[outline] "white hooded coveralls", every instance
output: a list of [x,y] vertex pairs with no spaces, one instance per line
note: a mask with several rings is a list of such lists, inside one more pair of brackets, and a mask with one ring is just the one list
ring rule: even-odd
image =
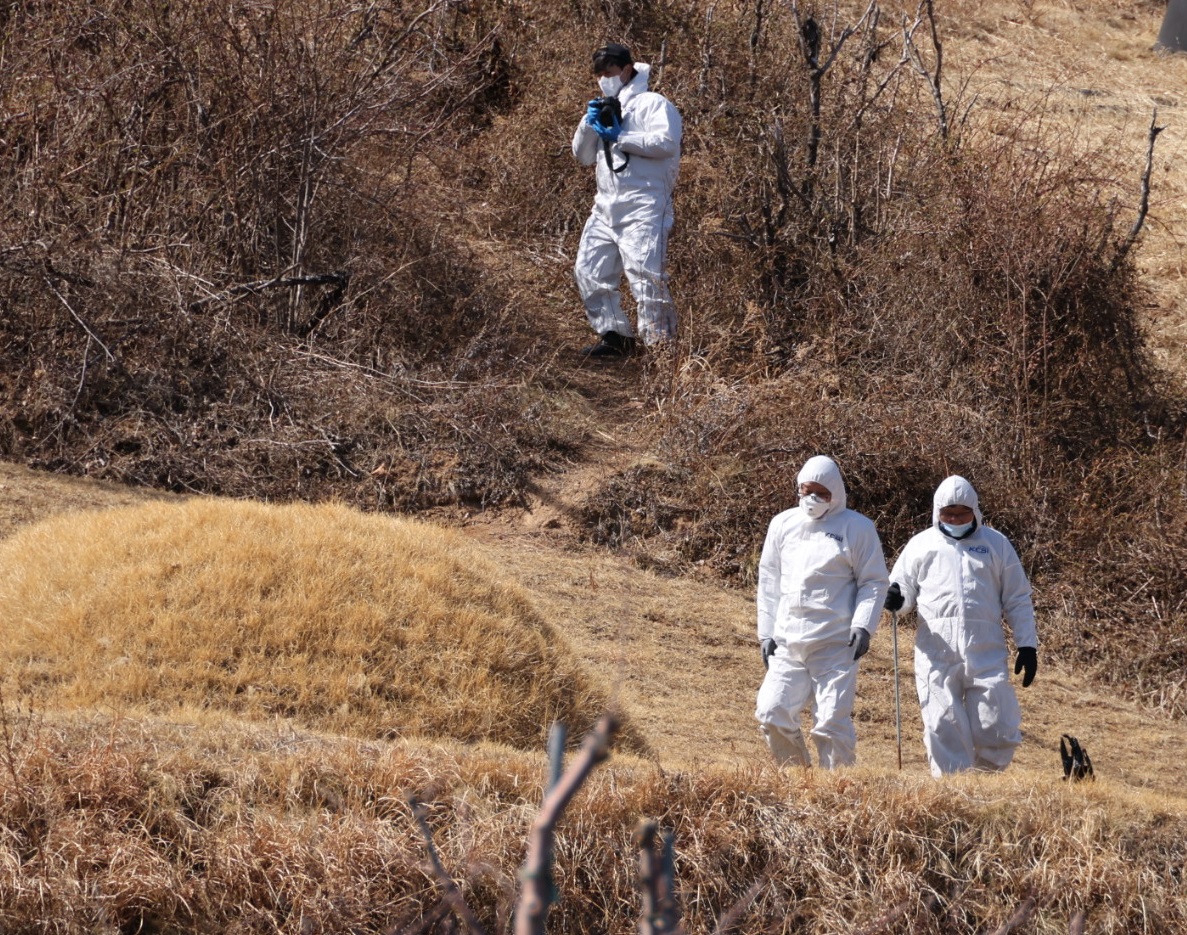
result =
[[636,302],[639,335],[647,346],[675,337],[676,314],[669,290],[666,260],[668,235],[673,223],[673,192],[677,181],[683,125],[677,109],[662,95],[648,90],[650,67],[647,63],[634,63],[635,76],[617,94],[623,113],[621,136],[610,146],[615,168],[629,156],[626,168],[615,174],[606,163],[602,141],[584,118],[577,127],[572,143],[573,154],[582,165],[596,165],[597,193],[592,211],[583,230],[575,263],[575,279],[590,325],[598,335],[613,331],[630,338],[636,333],[621,306],[619,287],[624,271]]
[[832,496],[826,514],[813,520],[798,506],[780,513],[770,523],[759,564],[757,602],[759,642],[772,637],[778,644],[757,697],[756,719],[778,764],[809,766],[811,759],[800,728],[800,716],[810,703],[815,720],[811,731],[821,767],[830,768],[855,763],[856,735],[852,720],[858,665],[848,644],[851,628],[862,627],[874,636],[889,582],[881,544],[872,520],[846,507],[846,493],[839,467],[827,456],[809,458],[797,477],[800,484],[816,482],[827,488]]
[[[1020,706],[1008,676],[1008,655],[1002,621],[1007,622],[1017,647],[1038,647],[1030,584],[1013,546],[1003,534],[984,526],[976,492],[966,479],[953,475],[942,482],[934,495],[932,527],[914,536],[900,554],[890,575],[903,594],[902,613],[919,610],[915,654],[915,672],[924,730],[924,742],[933,776],[969,769],[1004,770],[1022,739]],[[965,505],[973,510],[977,525],[971,534],[957,541],[939,530],[939,510],[952,505]]]

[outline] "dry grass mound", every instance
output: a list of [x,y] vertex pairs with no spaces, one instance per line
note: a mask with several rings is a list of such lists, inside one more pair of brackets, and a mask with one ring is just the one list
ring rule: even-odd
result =
[[[211,727],[97,719],[78,724],[8,713],[8,769],[0,770],[0,927],[7,931],[248,933],[450,931],[441,892],[424,869],[424,846],[403,799],[411,791],[425,802],[442,861],[489,932],[506,931],[526,834],[540,802],[544,757],[395,742],[363,742],[239,725],[223,718]],[[550,932],[629,932],[640,917],[631,832],[641,817],[655,819],[675,836],[677,890],[688,932],[709,932],[727,910],[743,902],[730,930],[743,935],[772,932],[955,935],[1007,930],[1066,935],[1073,912],[1084,911],[1090,932],[1176,932],[1187,926],[1187,898],[1183,886],[1187,823],[1180,804],[1099,781],[1076,786],[1022,772],[936,783],[928,778],[854,771],[713,770],[666,774],[650,766],[616,759],[594,773],[558,827],[555,879],[560,898],[550,916]],[[1007,925],[1021,905],[1030,909],[1026,925]]]
[[606,705],[565,646],[519,588],[471,552],[457,535],[424,524],[366,516],[340,506],[281,506],[193,499],[58,517],[22,531],[0,545],[0,563],[7,572],[0,586],[0,660],[7,684],[45,707],[174,709],[178,704],[256,718],[281,716],[311,727],[367,737],[418,735],[537,748],[555,718],[579,730],[593,721]]

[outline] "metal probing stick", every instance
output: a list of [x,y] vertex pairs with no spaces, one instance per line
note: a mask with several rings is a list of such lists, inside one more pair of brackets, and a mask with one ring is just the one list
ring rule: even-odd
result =
[[892,623],[892,643],[894,678],[895,715],[896,727],[896,741],[898,770],[902,770],[901,710],[900,697],[898,650],[897,627],[897,611],[891,611]]

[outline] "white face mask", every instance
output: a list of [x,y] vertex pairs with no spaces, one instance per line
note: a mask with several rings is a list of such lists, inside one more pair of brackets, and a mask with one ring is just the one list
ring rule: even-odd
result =
[[941,531],[952,538],[959,539],[966,535],[973,527],[975,521],[971,521],[963,524],[949,524],[941,522],[939,524]]
[[811,493],[800,497],[799,503],[800,507],[809,518],[813,519],[817,519],[823,516],[828,510],[831,502],[814,493]]
[[611,97],[616,96],[620,90],[625,86],[620,76],[603,76],[598,78],[598,84],[604,96]]

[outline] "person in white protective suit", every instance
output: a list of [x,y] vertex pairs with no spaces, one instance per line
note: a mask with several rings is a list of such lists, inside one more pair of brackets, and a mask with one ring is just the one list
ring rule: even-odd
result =
[[[678,111],[665,97],[648,89],[650,65],[635,62],[626,46],[610,44],[595,51],[592,64],[604,99],[592,100],[572,139],[573,154],[582,165],[596,165],[597,195],[580,239],[575,265],[575,279],[590,325],[598,336],[597,342],[581,351],[587,357],[621,357],[635,351],[636,331],[622,309],[619,291],[624,272],[637,305],[638,337],[649,347],[675,338],[676,315],[669,289],[666,265],[668,237],[673,223],[673,191],[677,181],[683,125]],[[616,99],[622,117],[606,106],[606,99]]]
[[1022,739],[1020,705],[1009,681],[1007,647],[1002,621],[1009,625],[1017,651],[1014,673],[1024,672],[1022,687],[1031,685],[1037,670],[1037,633],[1029,581],[1013,546],[1002,533],[984,526],[976,491],[964,477],[948,476],[934,494],[932,526],[909,540],[891,571],[891,587],[885,603],[887,611],[919,611],[915,653],[915,675],[924,728],[924,742],[933,776],[971,769],[999,771],[1006,769]]
[[838,465],[827,456],[809,458],[798,474],[800,505],[780,513],[771,521],[760,559],[757,596],[758,638],[767,672],[757,695],[756,717],[777,764],[810,766],[809,752],[799,725],[803,710],[810,705],[815,716],[811,732],[822,768],[852,765],[856,758],[856,735],[852,719],[859,659],[866,653],[877,626],[889,581],[880,540],[872,521],[847,507],[846,491]]

